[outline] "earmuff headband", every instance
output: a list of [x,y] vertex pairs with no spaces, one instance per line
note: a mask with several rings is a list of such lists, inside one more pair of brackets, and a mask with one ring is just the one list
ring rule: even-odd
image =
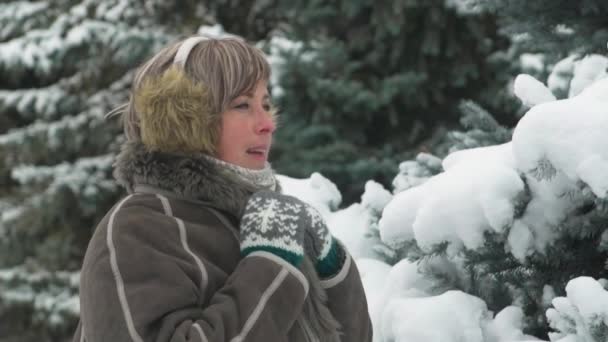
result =
[[191,37],[186,39],[180,46],[174,58],[173,63],[182,67],[183,68],[192,49],[200,42],[210,38],[199,36],[195,37]]

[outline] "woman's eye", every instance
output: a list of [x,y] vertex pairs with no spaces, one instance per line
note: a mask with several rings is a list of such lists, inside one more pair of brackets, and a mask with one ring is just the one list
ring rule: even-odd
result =
[[265,104],[263,108],[264,108],[265,111],[270,111],[272,108],[273,107],[269,104]]
[[235,107],[235,108],[240,109],[248,109],[249,107],[248,103],[240,103],[242,104],[237,104]]

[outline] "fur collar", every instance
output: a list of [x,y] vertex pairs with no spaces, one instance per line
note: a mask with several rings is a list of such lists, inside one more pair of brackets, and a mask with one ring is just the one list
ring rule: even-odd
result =
[[[155,187],[175,194],[179,197],[207,202],[211,206],[229,213],[237,219],[241,217],[247,200],[257,189],[253,186],[240,179],[220,165],[209,160],[201,154],[181,154],[152,151],[140,142],[127,141],[123,145],[115,161],[113,174],[119,184],[125,187],[129,193],[133,193],[136,186],[143,185]],[[280,191],[280,186],[277,180],[277,191]]]

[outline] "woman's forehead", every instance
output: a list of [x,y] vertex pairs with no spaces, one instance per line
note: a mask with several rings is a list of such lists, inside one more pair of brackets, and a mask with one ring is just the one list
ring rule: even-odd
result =
[[265,80],[261,80],[257,82],[250,88],[242,92],[239,96],[243,96],[254,97],[257,93],[261,93],[264,98],[269,98],[269,92],[268,88],[267,83]]

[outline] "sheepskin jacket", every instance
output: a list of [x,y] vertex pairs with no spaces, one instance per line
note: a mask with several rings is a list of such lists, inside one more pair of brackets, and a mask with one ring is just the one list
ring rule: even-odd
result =
[[348,252],[340,271],[333,278],[312,281],[299,269],[271,253],[255,252],[243,258],[240,253],[238,222],[247,198],[255,190],[224,174],[212,162],[175,155],[150,152],[139,143],[126,143],[116,162],[115,177],[130,193],[113,206],[97,226],[85,254],[80,281],[80,320],[73,341],[101,342],[183,341],[217,342],[222,341],[307,341],[311,339],[300,319],[311,288],[321,288],[331,315],[340,327],[340,341],[372,341],[372,329],[365,296],[357,268]]

